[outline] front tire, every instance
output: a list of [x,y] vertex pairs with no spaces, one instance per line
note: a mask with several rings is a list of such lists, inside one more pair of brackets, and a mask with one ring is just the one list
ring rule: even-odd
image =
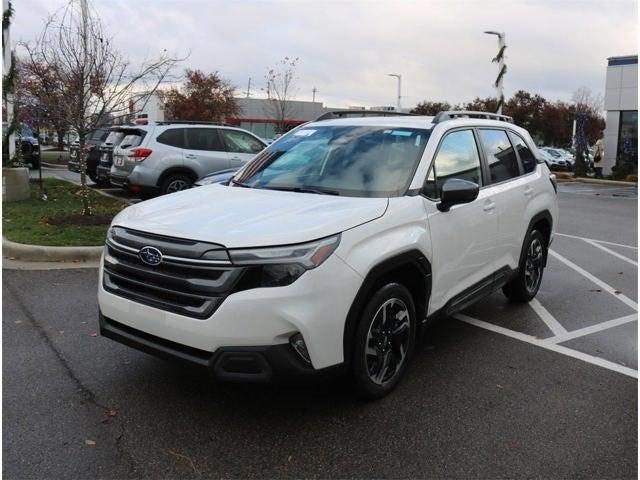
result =
[[535,297],[539,289],[541,283],[547,256],[547,242],[545,236],[538,230],[532,230],[529,234],[526,239],[524,254],[520,264],[517,276],[503,287],[503,292],[507,298],[513,301],[523,303],[528,302]]
[[352,367],[355,393],[366,399],[378,399],[390,393],[400,381],[406,370],[408,361],[415,347],[417,325],[414,302],[410,293],[403,285],[396,283],[389,283],[378,290],[371,296],[362,314],[356,331]]

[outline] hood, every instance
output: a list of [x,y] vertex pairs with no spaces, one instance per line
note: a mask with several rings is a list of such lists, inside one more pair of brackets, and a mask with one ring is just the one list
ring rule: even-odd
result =
[[176,237],[222,244],[228,248],[270,246],[300,243],[338,233],[382,216],[387,208],[388,198],[339,197],[326,195],[233,187],[213,184],[167,195],[129,207],[115,217],[113,224],[141,231]]

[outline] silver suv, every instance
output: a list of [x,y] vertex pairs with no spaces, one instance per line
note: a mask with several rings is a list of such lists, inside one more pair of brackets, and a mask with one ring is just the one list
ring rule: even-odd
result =
[[251,133],[242,129],[216,124],[185,122],[159,122],[153,125],[139,126],[125,137],[114,151],[110,176],[111,184],[140,193],[144,198],[157,193],[166,194],[190,188],[197,179],[214,172],[243,165],[267,146],[263,141]]

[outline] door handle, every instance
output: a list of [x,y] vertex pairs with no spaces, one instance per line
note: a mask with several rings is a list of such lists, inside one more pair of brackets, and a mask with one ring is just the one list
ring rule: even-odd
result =
[[529,187],[526,187],[524,191],[524,195],[527,197],[531,197],[532,196],[534,192],[533,188]]
[[231,158],[231,160],[236,161],[242,161],[242,160],[239,156],[235,156]]
[[483,209],[485,212],[489,212],[495,209],[496,204],[492,201],[488,201],[488,202],[484,204]]
[[197,157],[195,155],[191,154],[187,154],[186,153],[185,158],[190,159],[197,159]]

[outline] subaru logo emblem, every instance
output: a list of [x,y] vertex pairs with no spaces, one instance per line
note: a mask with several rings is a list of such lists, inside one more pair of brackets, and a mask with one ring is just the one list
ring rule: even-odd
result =
[[145,246],[139,250],[138,255],[144,263],[152,266],[156,266],[160,264],[162,260],[162,254],[157,248],[150,246]]

